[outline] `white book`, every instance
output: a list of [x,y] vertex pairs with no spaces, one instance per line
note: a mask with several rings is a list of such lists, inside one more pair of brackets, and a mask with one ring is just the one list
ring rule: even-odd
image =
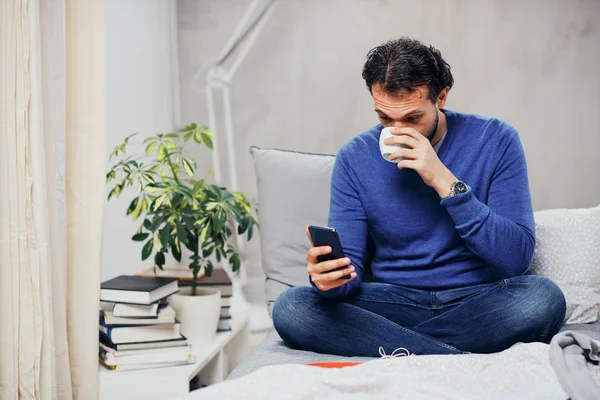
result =
[[183,361],[187,361],[191,353],[191,345],[186,346],[166,348],[135,350],[117,351],[99,342],[99,355],[106,365],[112,366],[136,364],[161,363]]
[[231,319],[230,318],[228,319],[220,319],[219,322],[217,330],[220,331],[227,331],[232,329],[231,326],[231,322],[230,324]]
[[195,362],[195,359],[192,355],[188,360],[184,361],[171,362],[161,363],[139,364],[122,365],[112,366],[106,365],[103,360],[100,360],[101,363],[110,369],[117,371],[128,371],[146,369],[160,368],[191,364]]
[[221,306],[231,306],[231,296],[221,296],[220,303]]
[[110,310],[115,317],[136,318],[146,318],[155,317],[158,315],[159,303],[155,303],[148,305],[144,305],[123,303],[105,302],[101,302],[102,309],[106,310]]
[[100,332],[105,335],[106,341],[114,344],[140,342],[148,342],[175,339],[180,338],[180,324],[177,320],[175,324],[144,325],[136,326],[107,326],[100,323],[99,328]]
[[144,318],[126,318],[115,316],[113,311],[111,311],[109,305],[102,304],[102,311],[104,318],[105,325],[137,325],[160,324],[173,324],[175,321],[175,312],[173,308],[168,305],[160,308],[156,317]]

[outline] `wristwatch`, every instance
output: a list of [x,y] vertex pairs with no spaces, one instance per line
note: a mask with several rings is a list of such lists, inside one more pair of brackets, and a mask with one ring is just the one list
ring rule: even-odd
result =
[[452,184],[449,195],[446,197],[451,197],[455,195],[467,192],[469,188],[465,183],[459,180]]

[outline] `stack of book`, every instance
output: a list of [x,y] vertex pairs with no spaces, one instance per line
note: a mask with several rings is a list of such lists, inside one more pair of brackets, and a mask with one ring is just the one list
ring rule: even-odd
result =
[[202,278],[195,281],[187,280],[180,280],[179,283],[180,287],[190,286],[194,284],[198,287],[204,287],[216,289],[221,292],[221,308],[219,324],[217,331],[231,331],[231,319],[232,319],[230,311],[231,304],[231,300],[233,293],[232,282],[225,270],[221,268],[217,268],[212,271],[211,277],[203,276]]
[[100,297],[101,301],[99,327],[100,334],[99,349],[100,362],[109,368],[120,371],[153,368],[187,364],[194,361],[187,339],[180,333],[180,322],[175,319],[175,312],[166,302],[167,297],[178,291],[178,279],[151,277],[129,276],[121,276],[102,283]]

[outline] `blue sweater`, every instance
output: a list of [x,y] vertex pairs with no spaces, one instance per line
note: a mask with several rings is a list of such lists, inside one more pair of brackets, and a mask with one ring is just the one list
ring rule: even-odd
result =
[[429,290],[440,290],[492,282],[524,274],[530,266],[535,245],[534,221],[524,153],[516,130],[501,120],[443,110],[448,120],[447,132],[437,155],[445,166],[470,187],[467,193],[441,199],[434,189],[426,185],[415,170],[401,169],[380,157],[378,139],[382,126],[378,125],[350,140],[338,152],[332,174],[329,225],[337,229],[346,255],[355,267],[358,277],[340,287],[327,291],[315,290],[326,298],[339,299],[352,294],[357,290],[367,267],[371,270],[371,281],[388,283]]

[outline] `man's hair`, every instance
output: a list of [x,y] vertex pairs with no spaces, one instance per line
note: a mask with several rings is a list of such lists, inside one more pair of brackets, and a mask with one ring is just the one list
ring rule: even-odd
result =
[[374,84],[380,84],[383,91],[390,94],[395,95],[403,91],[414,92],[418,86],[427,85],[430,99],[435,103],[441,91],[447,87],[452,88],[454,81],[450,69],[450,65],[443,59],[440,51],[432,46],[428,47],[419,41],[406,37],[389,41],[372,49],[367,55],[362,74],[370,93]]

